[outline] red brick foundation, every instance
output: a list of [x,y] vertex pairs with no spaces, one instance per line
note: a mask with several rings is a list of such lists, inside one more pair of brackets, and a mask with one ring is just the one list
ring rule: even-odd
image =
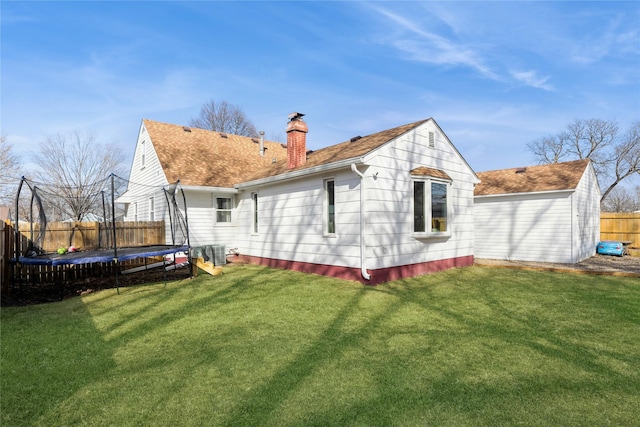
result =
[[364,284],[371,285],[375,285],[386,282],[426,274],[433,273],[453,268],[472,266],[474,262],[474,256],[467,256],[407,265],[386,268],[375,270],[367,270],[372,277],[368,281],[363,278],[359,268],[353,268],[276,259],[240,255],[232,257],[231,261],[240,262],[244,262],[276,268],[293,270],[306,273],[317,274],[347,280],[357,281]]

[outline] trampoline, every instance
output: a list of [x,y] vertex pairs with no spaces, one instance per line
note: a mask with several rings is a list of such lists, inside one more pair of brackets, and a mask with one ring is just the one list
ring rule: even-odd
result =
[[48,265],[53,266],[98,263],[122,262],[138,258],[144,258],[162,256],[189,251],[189,245],[177,246],[156,245],[154,246],[145,246],[139,247],[121,248],[117,250],[110,249],[76,252],[72,252],[64,254],[57,254],[57,253],[38,255],[30,257],[22,256],[18,257],[18,263],[26,265]]
[[[173,270],[176,266],[176,254],[185,253],[190,265],[190,247],[185,194],[178,182],[167,186],[151,186],[132,183],[112,174],[108,179],[90,185],[92,189],[101,188],[92,194],[85,194],[82,202],[87,208],[83,215],[98,219],[97,242],[78,251],[71,250],[76,226],[74,225],[66,244],[59,251],[51,247],[54,239],[46,233],[52,234],[50,217],[57,215],[54,219],[60,222],[60,216],[64,214],[78,216],[74,206],[66,206],[77,202],[77,197],[71,200],[63,196],[70,193],[69,188],[62,189],[31,181],[23,177],[18,187],[15,205],[15,253],[11,261],[14,266],[14,282],[23,283],[28,282],[21,274],[31,274],[31,281],[35,277],[32,271],[21,267],[25,266],[57,269],[92,264],[109,264],[115,272],[115,285],[119,294],[118,273],[124,262],[144,258],[144,266],[130,270],[147,270],[146,258],[162,258],[162,262],[152,264],[164,266],[167,271],[167,257],[173,254]],[[125,221],[126,213],[120,213],[120,219],[116,222],[116,177],[126,184],[126,191],[142,202],[153,197],[155,223],[160,223],[164,242],[132,246],[118,246],[118,242],[126,241],[126,225],[139,223]],[[20,231],[19,225],[27,223],[28,231]],[[75,190],[74,194],[82,194],[82,189]]]

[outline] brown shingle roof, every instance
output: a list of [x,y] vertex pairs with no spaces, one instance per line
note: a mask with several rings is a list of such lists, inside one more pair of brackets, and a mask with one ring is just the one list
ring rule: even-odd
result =
[[584,173],[590,160],[577,160],[568,162],[552,164],[498,170],[476,173],[482,182],[475,187],[474,196],[537,192],[567,190],[575,189]]
[[447,180],[451,180],[450,176],[445,172],[441,170],[422,166],[411,170],[410,174],[418,176],[425,176],[444,179]]
[[[291,170],[301,170],[362,156],[422,124],[430,119],[426,119],[368,135],[351,141],[348,141],[307,153],[307,159],[305,165]],[[278,162],[258,171],[251,176],[249,180],[254,180],[279,175],[288,172],[286,161]]]
[[235,184],[245,181],[248,177],[272,162],[273,157],[277,159],[277,163],[286,163],[286,149],[279,143],[265,141],[265,157],[260,157],[258,139],[228,134],[224,138],[220,133],[196,128],[186,128],[182,126],[158,122],[145,119],[143,123],[148,132],[168,181],[173,182],[180,180],[182,185],[193,186],[231,187]]

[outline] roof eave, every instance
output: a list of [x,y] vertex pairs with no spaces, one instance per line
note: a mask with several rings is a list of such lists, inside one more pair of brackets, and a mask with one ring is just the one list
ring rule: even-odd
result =
[[184,191],[199,192],[213,193],[226,194],[237,194],[238,192],[237,188],[222,187],[200,186],[193,186],[195,185],[188,186],[182,185],[180,186]]
[[571,193],[576,191],[575,187],[574,189],[551,190],[547,191],[524,192],[514,193],[500,193],[496,194],[478,195],[474,195],[474,199],[479,198],[502,197],[514,196],[533,195],[543,195],[557,193]]
[[305,168],[288,172],[282,174],[236,184],[234,187],[239,190],[252,187],[283,182],[296,179],[303,177],[349,167],[352,164],[362,164],[363,162],[362,157],[356,157],[332,163],[320,165],[309,168]]

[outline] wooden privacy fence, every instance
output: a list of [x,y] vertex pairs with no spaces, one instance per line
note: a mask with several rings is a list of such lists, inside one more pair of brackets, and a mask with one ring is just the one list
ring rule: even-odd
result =
[[[15,227],[5,222],[0,222],[0,284],[3,294],[7,294],[12,276],[12,268],[20,268],[19,277],[28,277],[30,281],[72,280],[81,278],[111,275],[113,267],[111,263],[103,263],[51,266],[12,266],[10,261],[15,255],[16,246],[15,239]],[[46,252],[54,252],[60,247],[74,246],[79,250],[92,250],[113,247],[113,229],[99,222],[57,222],[48,224],[42,249]],[[118,248],[129,247],[134,247],[165,244],[165,222],[160,220],[155,222],[116,222],[116,244]],[[33,232],[31,224],[19,224],[19,254],[24,255],[28,249],[31,236],[37,236],[38,228],[34,225]],[[145,260],[136,259],[120,263],[125,267],[141,265]]]
[[613,213],[603,212],[601,214],[600,227],[600,240],[630,241],[632,247],[640,247],[640,213]]

